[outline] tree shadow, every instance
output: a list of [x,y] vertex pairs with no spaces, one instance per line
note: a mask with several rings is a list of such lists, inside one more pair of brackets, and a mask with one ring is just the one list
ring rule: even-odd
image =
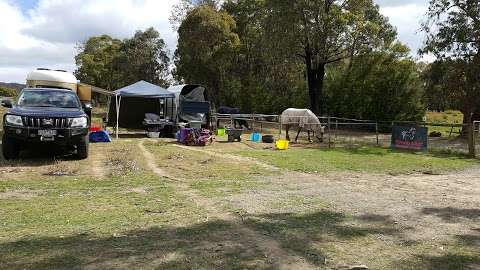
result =
[[[87,234],[80,234],[63,237],[27,237],[17,241],[0,243],[0,265],[6,269],[52,269],[115,268],[130,269],[134,268],[179,269],[278,269],[282,268],[277,259],[258,247],[262,237],[247,235],[242,230],[238,230],[238,224],[219,219],[206,222],[187,226],[153,227],[148,229],[127,231],[124,235],[103,237]],[[330,240],[331,235],[341,239],[354,239],[372,234],[395,234],[399,232],[392,227],[381,224],[368,224],[368,226],[358,226],[344,223],[348,218],[342,214],[328,211],[321,211],[316,213],[301,215],[290,213],[249,216],[245,217],[245,225],[259,233],[279,242],[281,247],[290,254],[294,254],[317,266],[324,266],[325,256],[322,251],[313,247],[315,243],[323,243]]]
[[403,260],[396,263],[399,267],[395,269],[407,270],[414,269],[437,270],[450,270],[473,269],[480,269],[480,256],[462,254],[448,253],[443,255],[416,255],[413,259],[407,260]]
[[475,220],[480,219],[480,209],[467,209],[447,207],[445,208],[424,208],[422,211],[423,214],[430,215],[434,215],[440,218],[445,221],[450,222],[460,222],[461,220],[459,219],[466,219]]
[[235,227],[230,222],[217,220],[185,227],[155,227],[144,230],[132,230],[121,236],[97,237],[92,235],[82,234],[66,237],[26,238],[18,241],[0,244],[0,265],[6,269],[82,269],[86,268],[105,269],[117,268],[124,269],[154,269],[277,269],[275,264],[266,259],[265,255],[255,244],[255,240],[235,231]]
[[[418,269],[441,270],[475,269],[480,269],[480,253],[478,252],[480,249],[480,228],[472,229],[472,233],[460,235],[455,235],[455,241],[443,244],[446,248],[444,251],[432,250],[433,254],[418,254],[408,259],[396,262],[395,265],[400,265],[399,269]],[[466,211],[452,211],[457,213],[456,217],[471,217],[471,209],[460,209]],[[428,210],[428,212],[439,213],[443,215],[444,211],[450,212],[453,209],[449,208],[446,210],[436,211]],[[446,220],[450,221],[451,216],[449,213]],[[477,211],[473,211],[474,214]]]
[[339,239],[343,241],[354,240],[371,235],[398,235],[401,233],[387,217],[379,218],[372,220],[348,217],[341,213],[324,210],[314,213],[301,215],[293,213],[269,214],[254,216],[248,216],[246,220],[246,224],[255,229],[275,239],[281,243],[282,247],[304,258],[312,264],[319,266],[324,266],[326,258],[322,251],[317,249],[314,245],[334,241]]

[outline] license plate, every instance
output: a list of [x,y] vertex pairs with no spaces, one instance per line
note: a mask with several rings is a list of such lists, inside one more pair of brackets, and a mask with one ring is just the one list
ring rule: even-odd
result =
[[39,136],[48,137],[52,137],[56,135],[57,135],[57,130],[38,130],[38,134]]

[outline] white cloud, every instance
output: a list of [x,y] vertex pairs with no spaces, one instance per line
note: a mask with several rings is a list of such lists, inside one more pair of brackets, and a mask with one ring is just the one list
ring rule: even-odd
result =
[[[73,71],[74,65],[75,45],[94,35],[107,34],[117,38],[126,38],[132,36],[136,30],[143,30],[151,26],[156,27],[172,53],[176,49],[177,36],[172,30],[168,20],[172,6],[177,0],[40,0],[31,10],[20,10],[19,4],[12,0],[0,0],[0,18],[2,18],[0,28],[0,81],[17,82],[23,82],[28,71],[40,67],[58,68]],[[397,27],[400,40],[410,46],[414,55],[421,45],[423,38],[423,34],[418,32],[420,21],[426,10],[427,0],[375,0],[380,5],[382,13],[390,18],[391,23]]]
[[385,16],[389,18],[390,23],[396,27],[398,32],[398,39],[409,46],[412,51],[412,55],[416,55],[418,50],[422,46],[424,35],[420,30],[420,25],[421,21],[425,14],[427,10],[427,6],[425,2],[422,4],[414,4],[416,3],[401,5],[397,5],[382,7],[380,8],[380,12]]
[[107,34],[117,38],[124,38],[131,37],[136,30],[143,30],[151,26],[158,30],[172,53],[176,46],[176,35],[172,30],[168,20],[171,8],[176,0],[40,0],[35,8],[23,13],[12,1],[0,0],[0,18],[2,18],[2,24],[0,28],[0,81],[15,82],[24,82],[26,74],[31,70],[39,67],[62,68],[73,72],[74,66],[75,45],[94,35]]
[[402,6],[410,4],[412,4],[424,5],[429,1],[425,0],[375,0],[374,2],[383,7],[389,7]]

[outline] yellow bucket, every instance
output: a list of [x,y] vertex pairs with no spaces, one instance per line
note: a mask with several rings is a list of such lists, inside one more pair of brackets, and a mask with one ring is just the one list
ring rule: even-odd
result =
[[217,136],[225,136],[225,129],[224,128],[221,128],[217,129]]
[[287,150],[289,146],[289,141],[287,140],[278,140],[274,143],[276,143],[276,148],[279,150]]

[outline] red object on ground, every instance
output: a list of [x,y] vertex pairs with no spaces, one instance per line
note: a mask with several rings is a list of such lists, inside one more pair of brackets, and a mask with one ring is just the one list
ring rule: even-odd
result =
[[96,132],[101,131],[101,128],[97,126],[91,126],[89,130],[91,131],[89,132]]

